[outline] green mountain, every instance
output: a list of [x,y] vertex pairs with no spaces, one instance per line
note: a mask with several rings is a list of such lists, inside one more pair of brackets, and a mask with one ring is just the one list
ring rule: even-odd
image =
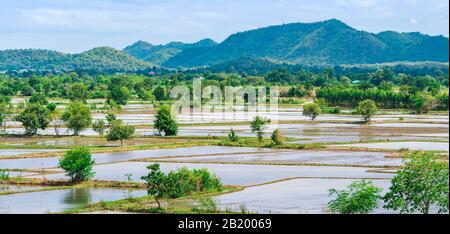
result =
[[123,49],[124,52],[141,60],[149,62],[155,64],[161,65],[179,53],[185,50],[201,48],[209,48],[214,46],[218,43],[210,39],[206,39],[193,43],[171,42],[164,45],[154,45],[144,41],[139,41]]
[[305,64],[309,65],[318,64],[351,64],[380,63],[402,61],[426,61],[449,62],[448,48],[449,39],[442,36],[430,36],[417,33],[399,33],[390,31],[376,34],[357,30],[336,19],[313,23],[296,23],[273,26],[233,34],[221,43],[208,49],[186,50],[179,53],[163,64],[170,67],[187,67],[211,65],[243,57],[265,58],[282,62]]
[[25,69],[30,70],[57,70],[61,71],[76,70],[116,71],[121,72],[131,72],[145,69],[154,66],[148,62],[142,61],[123,52],[110,47],[99,47],[77,54],[67,54],[55,51],[38,49],[31,49],[9,50],[0,51],[0,70],[20,70]]

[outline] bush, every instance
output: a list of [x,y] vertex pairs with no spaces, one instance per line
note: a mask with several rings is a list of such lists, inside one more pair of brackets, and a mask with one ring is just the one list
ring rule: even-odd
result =
[[172,171],[166,175],[160,169],[159,164],[152,164],[147,167],[151,172],[146,176],[141,178],[147,182],[148,194],[154,196],[159,208],[160,208],[160,204],[159,199],[164,197],[171,198],[180,198],[198,193],[220,191],[222,190],[222,183],[218,177],[209,173],[207,169],[195,169],[191,170],[187,168],[181,168],[175,171]]
[[3,169],[0,169],[0,180],[9,180],[10,176],[9,173],[5,172],[7,171]]
[[272,142],[276,145],[280,145],[284,144],[285,140],[283,135],[281,131],[278,129],[276,129],[272,134],[271,138]]
[[232,127],[229,133],[228,132],[228,137],[229,141],[234,142],[238,142],[238,137],[236,133],[233,129]]
[[16,118],[17,121],[21,122],[25,129],[25,134],[28,135],[36,135],[39,128],[40,129],[45,129],[48,125],[50,121],[50,111],[44,106],[38,103],[34,104],[29,103],[26,107]]
[[97,120],[94,122],[92,127],[95,132],[96,132],[101,136],[103,136],[106,128],[106,125],[104,121],[100,119],[101,120]]
[[67,151],[63,157],[60,160],[58,166],[66,171],[66,175],[70,177],[72,182],[79,182],[88,180],[94,176],[94,173],[92,172],[92,168],[96,161],[92,160],[90,151],[86,148],[82,147],[77,149]]
[[366,214],[372,211],[378,207],[378,201],[381,197],[380,194],[382,190],[379,188],[374,186],[372,182],[373,181],[363,180],[362,181],[354,182],[348,186],[346,190],[339,190],[333,189],[329,190],[329,196],[336,195],[336,198],[328,203],[328,206],[331,212],[335,213],[344,214]]
[[123,141],[126,140],[131,139],[135,132],[135,127],[133,126],[127,125],[123,125],[121,120],[117,120],[115,121],[114,121],[106,137],[108,141],[115,141],[120,140],[121,146],[123,146]]
[[429,214],[431,205],[439,208],[439,213],[444,213],[449,211],[449,166],[448,162],[443,162],[439,161],[438,154],[430,152],[412,152],[404,166],[398,171],[396,176],[392,180],[392,184],[388,193],[384,196],[385,208],[389,209],[398,210],[402,213],[409,213],[420,212],[424,214]]
[[259,116],[256,116],[251,123],[251,130],[252,132],[257,134],[258,141],[261,142],[263,138],[263,132],[265,128],[265,126],[268,121],[268,120]]
[[175,119],[172,116],[170,106],[164,105],[159,108],[155,116],[156,121],[155,119],[154,127],[158,130],[160,134],[164,133],[165,136],[176,136],[178,133],[178,126]]
[[65,123],[68,128],[72,130],[75,136],[79,135],[80,132],[91,125],[92,119],[91,113],[89,107],[84,104],[84,103],[80,101],[75,101],[77,102],[72,102],[68,105],[66,109],[62,115],[62,119]]

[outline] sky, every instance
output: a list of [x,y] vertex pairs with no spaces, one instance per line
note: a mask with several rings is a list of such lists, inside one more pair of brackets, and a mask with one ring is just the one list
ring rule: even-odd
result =
[[231,34],[266,26],[297,22],[314,22],[334,18],[338,19],[357,29],[375,33],[388,30],[403,32],[420,32],[432,35],[449,35],[449,0],[443,0],[13,0],[0,0],[0,49],[35,48],[51,49],[71,53],[76,53],[100,46],[110,46],[121,49],[140,39],[155,44],[163,44],[173,41],[194,42],[208,37],[220,43]]

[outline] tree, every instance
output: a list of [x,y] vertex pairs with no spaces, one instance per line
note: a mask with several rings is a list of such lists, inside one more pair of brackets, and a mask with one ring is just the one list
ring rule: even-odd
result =
[[127,86],[127,80],[123,77],[113,77],[109,86],[108,87],[109,92],[108,95],[108,102],[110,102],[110,100],[114,100],[117,104],[121,105],[125,105],[127,102],[131,97],[131,93],[128,87]]
[[378,112],[378,110],[377,106],[375,102],[371,100],[365,100],[361,102],[360,102],[356,110],[356,112],[360,115],[362,115],[363,121],[366,123],[371,121],[372,116]]
[[64,124],[64,122],[60,119],[61,117],[61,112],[58,110],[53,110],[55,111],[51,111],[50,116],[50,122],[52,123],[55,133],[56,136],[59,136],[60,134],[60,129]]
[[368,180],[363,180],[352,183],[344,190],[329,189],[329,196],[334,196],[335,194],[336,198],[332,200],[328,203],[329,210],[334,213],[347,214],[365,214],[369,213],[378,207],[378,200],[381,198],[380,193],[383,190],[373,185],[372,181]]
[[108,112],[106,115],[106,119],[108,123],[108,125],[110,125],[115,121],[117,120],[117,116],[112,112]]
[[165,90],[164,87],[160,86],[157,86],[153,91],[153,95],[156,100],[158,101],[165,100],[166,98]]
[[284,144],[284,140],[285,141],[284,137],[282,133],[279,129],[275,129],[271,136],[271,138],[272,142],[276,145],[280,145]]
[[345,87],[347,88],[351,86],[352,80],[348,77],[346,76],[342,76],[340,79],[340,83]]
[[123,141],[126,140],[131,139],[135,132],[135,128],[133,126],[127,125],[123,125],[121,120],[117,120],[112,123],[112,124],[109,131],[106,136],[107,140],[110,141],[115,141],[120,140],[121,146],[123,146]]
[[50,111],[44,106],[38,103],[34,104],[29,103],[25,108],[16,118],[17,121],[21,122],[25,129],[25,134],[28,135],[36,135],[38,129],[42,129],[44,130],[48,125],[50,121]]
[[321,112],[321,109],[319,105],[315,103],[307,103],[309,104],[305,104],[303,108],[303,115],[305,116],[309,116],[313,122],[320,114]]
[[67,107],[65,111],[62,115],[62,118],[68,128],[72,130],[75,136],[79,135],[80,132],[91,125],[92,119],[92,118],[89,107],[87,106],[83,103],[79,101],[74,101],[76,102],[71,102]]
[[159,199],[163,197],[165,193],[165,175],[160,169],[160,165],[156,163],[157,164],[152,164],[147,167],[150,171],[150,172],[147,176],[143,176],[142,179],[146,181],[148,191],[148,195],[152,196],[154,197],[156,202],[157,202],[158,208],[161,208],[161,205]]
[[159,108],[158,108],[157,112],[155,116],[155,120],[154,127],[158,130],[160,134],[164,133],[165,136],[173,136],[177,135],[178,131],[178,126],[175,119],[172,116],[170,106],[164,105]]
[[92,125],[94,131],[96,132],[101,136],[103,136],[104,133],[106,128],[106,124],[105,124],[104,120],[100,119],[98,120],[97,120],[93,123],[93,127]]
[[413,101],[413,104],[418,114],[425,114],[427,113],[434,107],[435,103],[435,98],[432,96],[426,93],[418,93],[412,97]]
[[266,126],[265,125],[269,121],[259,116],[256,116],[251,123],[251,130],[252,132],[257,134],[258,141],[261,142],[263,138],[263,132]]
[[86,86],[82,83],[72,83],[67,90],[67,97],[72,101],[80,101],[85,103],[89,96],[89,92]]
[[28,100],[29,103],[35,104],[39,104],[44,106],[48,104],[48,101],[46,97],[43,93],[34,93]]
[[63,169],[66,173],[66,175],[70,177],[72,182],[80,182],[88,180],[94,176],[94,173],[92,172],[92,168],[95,162],[91,157],[91,152],[86,148],[82,147],[77,149],[67,151],[63,157],[59,161],[59,167]]
[[404,166],[400,169],[392,180],[390,190],[384,197],[385,204],[385,208],[389,209],[398,210],[402,213],[410,213],[419,212],[425,214],[430,213],[430,207],[434,206],[438,208],[440,213],[448,212],[449,208],[449,163],[445,162],[439,161],[439,154],[431,152],[413,152],[406,161]]

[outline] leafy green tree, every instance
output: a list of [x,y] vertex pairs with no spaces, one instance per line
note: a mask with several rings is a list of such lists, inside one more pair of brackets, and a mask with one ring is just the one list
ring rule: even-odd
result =
[[376,103],[372,100],[365,100],[361,102],[360,102],[356,110],[356,112],[360,115],[362,115],[363,120],[365,123],[370,122],[371,119],[373,115],[375,115],[378,111],[378,109]]
[[44,106],[38,103],[34,104],[29,103],[25,108],[16,118],[17,121],[21,122],[25,129],[25,134],[28,135],[36,135],[38,129],[42,129],[44,130],[48,125],[50,121],[50,111]]
[[165,195],[166,188],[165,190],[165,181],[166,181],[165,177],[166,177],[164,173],[160,170],[160,165],[158,164],[152,164],[147,167],[150,171],[151,172],[147,175],[142,177],[142,179],[146,181],[148,191],[148,195],[152,196],[154,197],[156,202],[157,202],[158,208],[162,208],[159,200]]
[[123,77],[113,77],[109,86],[108,87],[109,92],[108,95],[108,102],[110,102],[110,100],[114,100],[117,104],[121,105],[125,105],[127,102],[131,97],[131,92],[129,88],[128,86],[127,88],[127,80]]
[[98,133],[101,136],[103,136],[106,128],[106,122],[105,124],[104,120],[100,119],[94,122],[92,126],[94,131]]
[[251,123],[251,130],[252,132],[257,134],[258,141],[261,142],[263,138],[263,133],[266,127],[268,120],[259,116],[256,116]]
[[88,180],[94,176],[94,171],[93,173],[92,168],[96,162],[91,157],[91,152],[86,148],[82,147],[80,148],[67,151],[63,157],[59,161],[59,167],[63,169],[66,173],[66,175],[70,177],[72,182],[80,182]]
[[348,77],[346,76],[342,76],[340,79],[340,83],[345,87],[347,88],[351,86],[352,80]]
[[106,119],[108,123],[108,125],[110,125],[115,121],[117,120],[117,116],[112,112],[108,112],[106,115]]
[[57,107],[56,103],[52,103],[54,102],[50,103],[47,105],[47,110],[48,108],[50,112],[54,112],[55,111]]
[[[56,136],[58,137],[60,134],[60,128],[63,127],[64,123],[60,118],[61,118],[61,113],[60,111],[55,109],[54,111],[51,111],[50,116],[50,122],[52,123],[55,133]],[[48,109],[48,106],[47,107]]]
[[119,140],[121,144],[122,147],[123,145],[123,141],[126,140],[131,139],[135,132],[135,130],[134,126],[127,125],[123,125],[121,121],[117,120],[115,121],[114,121],[110,128],[109,132],[107,133],[106,137],[108,141],[115,141]]
[[49,103],[45,95],[46,94],[40,93],[34,93],[28,100],[29,103],[35,104],[39,104],[44,106],[48,104]]
[[329,196],[336,196],[336,198],[332,200],[327,204],[331,212],[335,213],[344,214],[365,214],[369,213],[378,207],[378,202],[381,198],[382,189],[379,188],[373,185],[372,181],[368,180],[362,180],[351,183],[346,189],[342,190],[330,189],[329,192]]
[[164,100],[166,99],[166,95],[164,87],[160,86],[157,86],[153,91],[153,95],[155,99],[155,100],[160,101]]
[[72,101],[80,101],[85,103],[89,96],[89,92],[85,84],[81,83],[72,83],[67,90],[67,97]]
[[164,133],[165,136],[176,136],[178,132],[178,126],[176,120],[172,117],[171,110],[170,106],[164,105],[159,108],[158,108],[157,112],[155,116],[155,120],[154,127],[158,130],[160,134]]
[[285,139],[281,131],[282,130],[277,129],[272,133],[271,138],[272,142],[276,145],[280,145],[284,144],[285,140]]
[[303,115],[305,116],[309,116],[313,122],[318,116],[319,116],[321,112],[321,108],[318,104],[314,103],[307,103],[309,104],[305,104],[303,108]]
[[234,142],[238,142],[239,139],[236,133],[232,127],[229,133],[228,132],[228,137],[229,141]]
[[435,104],[435,98],[429,94],[425,93],[418,93],[412,97],[413,100],[413,104],[417,112],[417,113],[422,114],[428,113],[434,106]]
[[402,213],[410,213],[419,212],[424,214],[428,214],[432,206],[438,207],[440,213],[448,212],[449,208],[449,163],[440,161],[438,153],[428,152],[413,152],[406,160],[405,165],[400,169],[392,180],[390,191],[384,196],[385,208],[397,211],[398,210]]
[[77,102],[72,102],[68,105],[66,109],[62,115],[62,119],[65,123],[68,128],[72,130],[75,136],[79,135],[80,132],[91,125],[92,121],[92,118],[91,113],[89,107],[80,101],[75,101]]

